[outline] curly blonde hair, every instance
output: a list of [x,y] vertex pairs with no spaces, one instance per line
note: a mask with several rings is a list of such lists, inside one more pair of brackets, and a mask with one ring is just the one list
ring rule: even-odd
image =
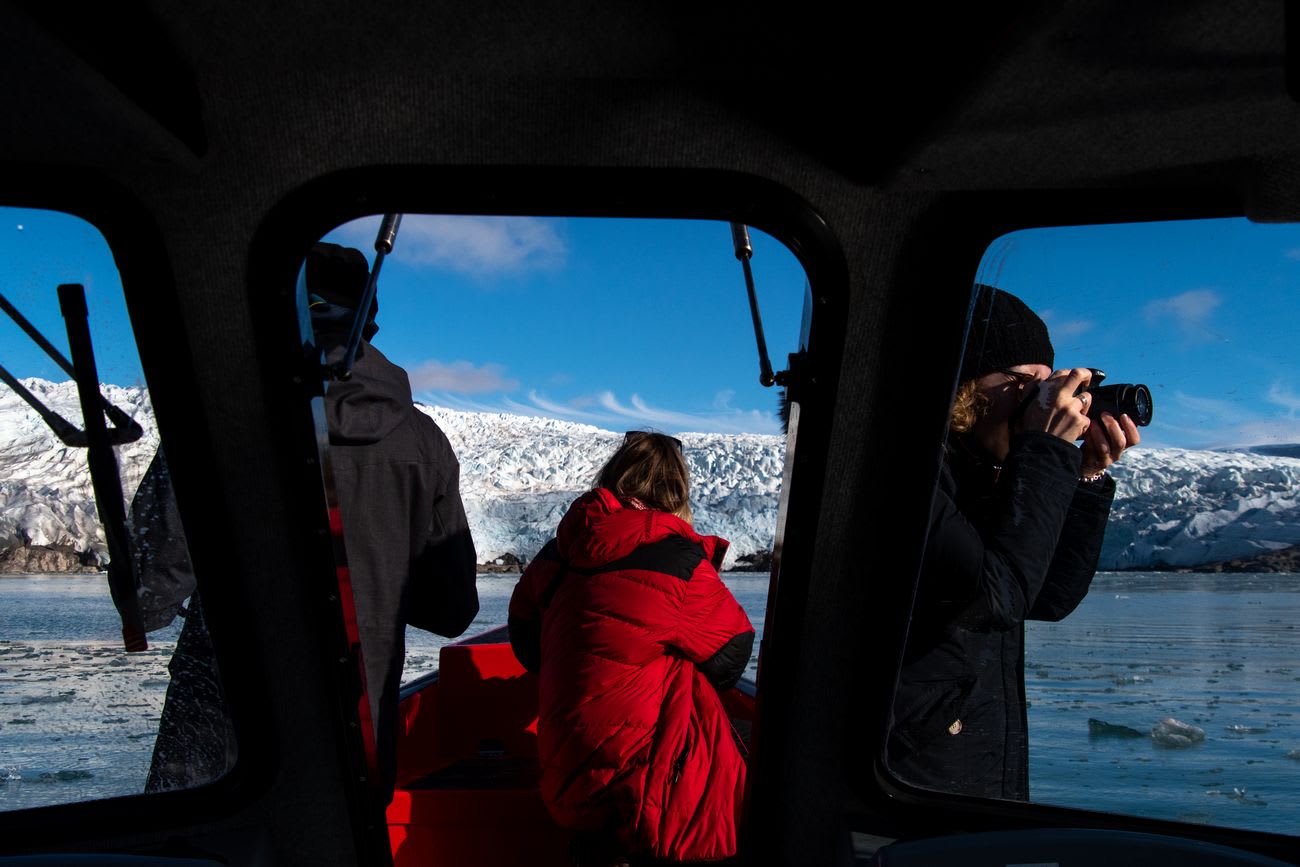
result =
[[976,380],[970,379],[962,383],[957,390],[950,416],[950,429],[953,433],[962,434],[968,432],[987,411],[990,401],[987,395],[977,390]]

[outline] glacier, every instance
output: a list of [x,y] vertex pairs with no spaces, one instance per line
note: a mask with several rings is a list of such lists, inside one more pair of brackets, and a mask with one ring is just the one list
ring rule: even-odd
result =
[[[1102,570],[1193,568],[1300,546],[1300,458],[1248,452],[1137,448],[1111,469],[1118,490],[1099,565]],[[589,486],[624,434],[562,420],[416,405],[438,423],[454,447],[461,464],[461,492],[482,565],[530,559],[550,537],[568,504]],[[106,560],[105,542],[97,522],[84,451],[63,446],[29,407],[8,389],[0,389],[0,549],[49,548],[70,550],[92,569]],[[785,447],[783,436],[681,433],[693,480],[692,501],[697,530],[730,539],[727,567],[769,553],[773,542]],[[103,386],[105,395],[143,425],[144,437],[117,450],[125,494],[130,497],[157,447],[159,437],[145,387]],[[23,384],[55,411],[77,424],[81,416],[74,383],[26,379]]]

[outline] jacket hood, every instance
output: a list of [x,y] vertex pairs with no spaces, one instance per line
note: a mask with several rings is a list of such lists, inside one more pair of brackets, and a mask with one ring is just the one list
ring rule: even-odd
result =
[[684,537],[701,545],[708,560],[719,569],[730,543],[721,537],[700,535],[687,522],[672,514],[651,509],[637,509],[626,506],[609,489],[597,488],[583,495],[570,506],[557,531],[557,547],[561,558],[576,568],[596,568],[626,557],[639,547],[674,535]]
[[[333,381],[328,384],[325,396],[325,409],[331,444],[339,445],[358,445],[381,441],[414,411],[408,377],[402,369],[393,364],[374,347],[362,340],[358,350],[351,379],[344,381]],[[335,341],[326,335],[322,340],[326,350],[327,363],[343,360],[345,337]]]

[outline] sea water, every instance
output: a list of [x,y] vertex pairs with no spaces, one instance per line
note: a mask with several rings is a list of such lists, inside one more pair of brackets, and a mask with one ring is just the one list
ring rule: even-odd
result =
[[[1033,801],[1300,835],[1300,575],[1102,574],[1079,609],[1061,623],[1029,623],[1026,632],[1026,670]],[[102,577],[0,577],[0,811],[136,793],[143,787],[168,677],[166,667],[178,627],[151,634],[150,652],[128,655],[120,650],[117,619]],[[482,575],[478,581],[481,609],[470,634],[502,625],[517,575]],[[768,588],[766,574],[729,573],[723,578],[761,632]],[[405,681],[437,668],[437,651],[447,640],[409,629]],[[1151,731],[1168,718],[1203,731],[1201,741],[1177,748]]]
[[[1029,707],[1031,800],[1115,812],[1300,835],[1300,599],[1300,574],[1103,573],[1097,576],[1084,603],[1061,623],[1027,623],[1025,676]],[[1186,740],[1168,736],[1170,719],[1205,733]]]

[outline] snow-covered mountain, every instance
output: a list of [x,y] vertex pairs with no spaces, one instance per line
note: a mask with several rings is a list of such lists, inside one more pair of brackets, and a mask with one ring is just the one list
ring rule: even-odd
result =
[[[590,487],[598,470],[623,437],[591,426],[542,418],[463,412],[421,405],[446,433],[461,462],[461,491],[481,563],[487,564],[507,555],[530,560],[549,538],[570,501]],[[103,534],[94,517],[94,503],[84,451],[63,446],[19,396],[0,385],[0,549],[61,549],[66,556],[20,559],[11,569],[71,568],[77,559],[67,553],[89,554],[88,562],[106,558]],[[783,437],[750,435],[682,434],[694,483],[692,502],[697,530],[730,539],[729,566],[741,557],[770,551],[774,532],[784,449]],[[131,496],[158,445],[158,435],[145,389],[104,386],[105,396],[140,421],[145,437],[118,450],[124,492]],[[30,379],[23,383],[45,404],[80,427],[80,413],[75,384]]]
[[[107,559],[103,530],[98,524],[85,450],[64,446],[30,407],[7,386],[0,385],[0,552],[13,571],[63,571],[76,568],[79,558],[92,564]],[[129,497],[144,473],[159,441],[146,389],[104,385],[101,393],[144,427],[144,437],[117,450],[123,487]],[[36,398],[79,428],[84,427],[74,382],[52,383],[37,378],[21,381]]]
[[[1102,569],[1195,567],[1300,545],[1300,459],[1246,452],[1137,449],[1112,470],[1119,487],[1101,562]],[[552,419],[420,407],[444,429],[461,461],[461,491],[482,563],[509,556],[530,559],[550,537],[567,504],[590,485],[598,469],[621,440],[622,434]],[[16,394],[0,388],[0,551],[53,549],[81,553],[87,561],[103,560],[104,542],[96,521],[84,450],[65,448]],[[785,443],[779,436],[683,434],[693,481],[693,505],[698,530],[731,539],[730,561],[771,550]],[[157,434],[145,389],[104,386],[105,396],[136,417],[146,431],[142,440],[119,449],[124,489],[130,496],[157,446]],[[74,384],[23,381],[46,404],[78,425],[80,417]]]

